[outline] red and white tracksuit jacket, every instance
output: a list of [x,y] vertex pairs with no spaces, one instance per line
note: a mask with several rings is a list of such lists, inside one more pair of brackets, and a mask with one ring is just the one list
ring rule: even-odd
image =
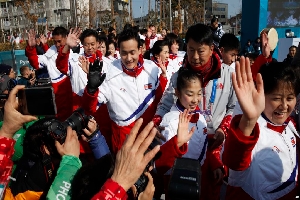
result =
[[153,47],[154,43],[162,36],[159,34],[157,34],[154,36],[151,35],[150,37],[145,37],[145,45],[147,50],[149,50]]
[[254,199],[273,199],[295,199],[296,193],[298,188],[297,183],[298,177],[299,147],[298,140],[299,136],[296,130],[293,120],[287,120],[286,125],[274,125],[269,120],[262,116],[258,119],[251,136],[245,136],[238,127],[242,115],[237,115],[232,120],[225,143],[223,158],[224,163],[230,168],[226,195],[226,199],[234,200],[239,199],[247,200]]
[[36,69],[43,68],[47,68],[49,75],[51,79],[52,86],[54,90],[56,106],[57,108],[57,116],[60,120],[64,120],[69,117],[72,113],[72,90],[70,80],[67,76],[61,73],[57,68],[56,61],[58,53],[56,48],[57,47],[53,45],[47,50],[45,54],[41,55],[37,55],[36,48],[27,46],[26,49],[26,54],[31,65]]
[[[193,127],[197,127],[195,131],[188,143],[188,151],[181,157],[184,157],[198,160],[200,162],[202,175],[201,178],[201,199],[207,200],[214,199],[220,199],[220,193],[221,183],[217,184],[214,182],[214,178],[213,171],[219,168],[223,170],[223,166],[222,162],[220,158],[220,148],[212,151],[208,148],[209,142],[212,142],[213,135],[207,134],[207,129],[206,120],[200,112],[199,108],[193,116],[189,124],[189,132]],[[169,113],[165,114],[161,123],[160,124],[161,127],[165,127],[161,134],[166,138],[166,142],[177,135],[178,126],[179,122],[179,114],[184,111],[184,107],[177,101],[172,107]],[[168,163],[171,169],[174,163]]]
[[[78,60],[80,56],[85,56],[85,53],[80,54],[76,54],[71,52],[66,54],[62,53],[62,48],[57,58],[57,62],[58,68],[62,73],[70,77],[71,81],[72,88],[73,94],[73,110],[78,109],[76,108],[81,107],[85,109],[86,114],[94,116],[100,128],[102,135],[106,138],[107,144],[111,147],[110,137],[111,135],[111,128],[110,124],[111,122],[108,113],[106,105],[101,106],[97,111],[89,112],[89,109],[85,102],[83,103],[82,99],[83,91],[87,84],[87,75],[82,69],[79,65],[79,61]],[[103,64],[102,73],[106,73],[107,67],[111,61],[107,58],[103,57],[99,50],[93,55],[88,57],[90,62],[93,63],[96,58],[103,60]]]
[[99,104],[107,104],[109,115],[112,121],[112,148],[115,153],[120,149],[125,139],[127,134],[129,134],[131,129],[134,125],[136,120],[140,117],[144,119],[142,129],[147,123],[151,121],[156,109],[157,105],[160,100],[167,83],[167,79],[159,75],[157,66],[152,63],[154,62],[147,60],[143,60],[143,66],[139,67],[136,67],[134,72],[124,68],[121,63],[120,59],[111,63],[106,74],[106,79],[99,88],[99,92],[97,92],[93,95],[88,94],[86,90],[85,91],[83,97],[85,104],[89,105],[90,109],[90,112],[94,112]]
[[183,66],[183,62],[185,54],[185,52],[184,51],[180,51],[176,54],[174,54],[170,53],[169,60],[170,65],[174,66],[177,70],[178,72],[179,68]]

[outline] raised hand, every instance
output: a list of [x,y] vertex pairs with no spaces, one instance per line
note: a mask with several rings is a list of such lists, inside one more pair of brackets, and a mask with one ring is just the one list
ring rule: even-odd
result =
[[159,57],[158,56],[157,60],[160,70],[161,68],[162,74],[161,72],[162,76],[166,77],[166,63],[162,61],[163,60]]
[[150,122],[139,134],[139,130],[142,124],[143,120],[139,118],[136,122],[134,126],[131,130],[127,138],[122,147],[117,154],[116,159],[114,171],[111,179],[118,183],[126,191],[135,183],[143,172],[150,161],[156,154],[159,150],[160,146],[158,145],[150,151],[145,154],[146,151],[153,140],[155,136],[157,131],[154,127],[154,123]]
[[28,45],[31,47],[35,47],[36,45],[36,40],[35,35],[36,37],[36,32],[32,29],[30,29],[28,33]]
[[251,135],[253,129],[258,118],[264,110],[265,106],[265,99],[263,86],[263,82],[262,78],[260,74],[257,75],[256,82],[256,87],[255,87],[250,67],[250,63],[249,59],[242,56],[240,62],[236,62],[236,73],[232,73],[232,80],[234,89],[239,103],[243,112],[243,115],[239,125],[239,127],[246,136]]
[[97,91],[98,87],[102,84],[105,79],[106,75],[105,72],[103,75],[102,73],[103,63],[104,62],[97,59],[93,62],[95,63],[90,63],[89,68],[88,79],[87,90],[89,94],[93,94]]
[[263,56],[267,58],[269,57],[271,53],[270,53],[271,51],[269,43],[268,34],[267,36],[266,32],[264,32],[261,34],[262,48],[262,52]]
[[90,73],[89,72],[89,66],[90,64],[88,59],[84,56],[80,56],[79,59],[79,65],[86,74]]
[[80,28],[76,28],[74,29],[70,29],[70,31],[67,37],[66,43],[70,48],[74,48],[75,47],[80,43],[79,38],[79,37],[81,33],[81,29]]
[[193,115],[189,115],[189,110],[187,109],[185,109],[183,113],[180,113],[179,118],[178,128],[177,133],[177,142],[178,147],[180,147],[185,143],[189,141],[193,134],[195,130],[195,127],[191,127],[193,128],[189,131],[189,122],[192,116]]
[[40,36],[40,40],[42,44],[46,44],[48,40],[47,39],[44,34],[41,34]]

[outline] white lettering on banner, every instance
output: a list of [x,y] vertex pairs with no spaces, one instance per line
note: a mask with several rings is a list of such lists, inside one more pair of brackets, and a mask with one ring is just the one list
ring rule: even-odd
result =
[[26,61],[20,60],[20,65],[25,65],[29,64],[29,61],[24,60]]
[[59,194],[56,195],[56,198],[57,200],[66,199],[66,197],[68,194],[69,190],[71,186],[71,184],[65,181],[63,181],[63,185],[65,186],[60,186],[61,190],[58,191]]

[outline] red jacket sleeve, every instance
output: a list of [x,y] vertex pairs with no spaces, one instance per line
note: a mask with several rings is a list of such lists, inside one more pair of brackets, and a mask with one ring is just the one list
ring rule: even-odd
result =
[[165,90],[166,84],[167,86],[168,81],[167,77],[165,77],[161,75],[160,74],[159,81],[159,86],[157,88],[155,96],[154,105],[158,105],[158,104],[160,101]]
[[28,60],[31,66],[35,69],[39,69],[38,54],[37,56],[36,48],[34,47],[27,46],[25,50],[26,52],[26,54],[28,58]]
[[225,116],[219,126],[219,128],[221,128],[225,135],[225,137],[227,137],[229,126],[230,128],[230,123],[232,119],[232,115],[228,115],[226,116]]
[[146,50],[150,50],[150,38],[146,37],[145,40],[145,42]]
[[127,199],[127,194],[125,190],[117,183],[112,180],[113,179],[108,179],[104,184],[101,189],[92,199],[93,200],[123,200]]
[[64,47],[60,48],[56,61],[56,64],[57,68],[62,74],[67,75],[68,73],[68,68],[69,54],[71,53],[62,53],[63,48]]
[[238,115],[233,118],[225,143],[223,155],[223,161],[226,166],[233,170],[240,171],[244,170],[248,168],[251,162],[251,159],[252,151],[258,140],[260,132],[258,124],[256,123],[251,136],[244,136],[244,135],[240,129],[238,128],[241,117],[241,115]]
[[209,167],[212,171],[213,171],[219,168],[223,169],[223,163],[220,156],[221,154],[222,145],[221,145],[215,149],[213,149],[209,148],[214,141],[213,137],[215,136],[212,134],[208,134],[207,137],[208,137],[208,141],[209,147],[207,148],[206,159],[208,159]]
[[86,88],[85,87],[84,92],[82,98],[82,102],[83,102],[82,106],[86,113],[86,114],[90,114],[91,115],[96,112],[96,110],[98,103],[98,98],[97,98],[99,93],[99,89],[97,89],[97,91],[92,95],[87,92],[87,85]]
[[262,54],[258,56],[255,61],[251,67],[252,74],[254,82],[255,80],[256,82],[256,78],[257,74],[258,73],[261,66],[272,61],[272,56],[267,57],[269,58],[264,57]]
[[186,143],[182,146],[179,148],[178,149],[177,140],[177,136],[175,136],[172,138],[163,145],[160,148],[161,155],[159,159],[155,161],[155,166],[158,173],[162,175],[166,173],[169,169],[171,169],[173,165],[176,158],[180,158],[181,157],[187,152],[188,148],[187,144]]
[[11,159],[14,153],[14,148],[15,140],[4,137],[0,137],[0,178],[0,184],[7,185],[8,181],[8,178],[11,174],[13,166],[13,162]]
[[49,45],[47,44],[43,44],[42,49],[43,47],[44,52],[45,52],[49,49]]

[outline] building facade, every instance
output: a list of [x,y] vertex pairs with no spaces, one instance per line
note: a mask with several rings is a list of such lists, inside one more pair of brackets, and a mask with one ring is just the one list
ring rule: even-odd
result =
[[205,5],[206,14],[205,17],[205,22],[206,24],[209,23],[213,16],[217,17],[219,21],[222,25],[224,25],[228,23],[228,4],[224,3],[219,3],[215,2],[212,0],[208,0]]

